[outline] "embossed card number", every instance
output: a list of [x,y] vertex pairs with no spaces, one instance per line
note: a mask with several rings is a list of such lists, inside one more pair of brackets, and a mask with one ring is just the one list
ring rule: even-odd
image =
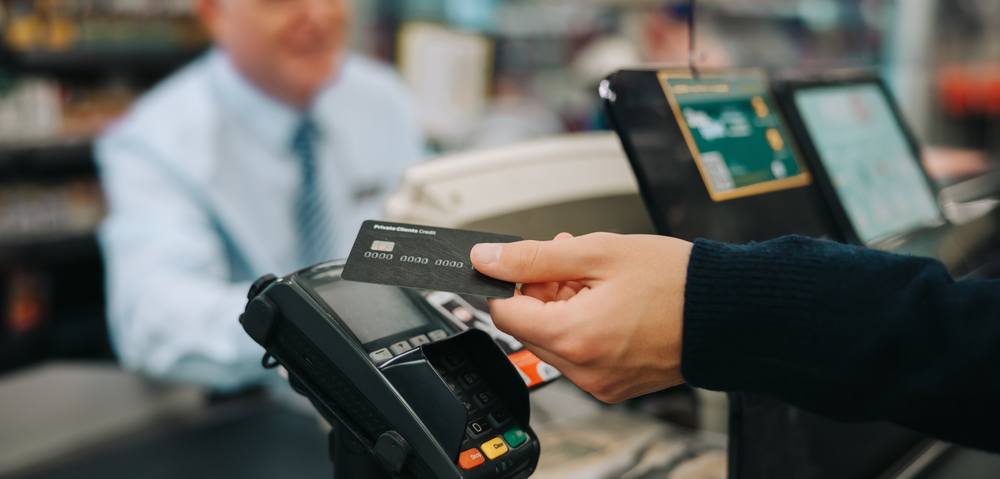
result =
[[447,291],[489,297],[508,297],[513,295],[514,284],[487,277],[474,270],[468,255],[473,245],[486,242],[495,243],[519,241],[519,237],[489,233],[369,220],[362,225],[342,273],[345,280],[392,285],[429,290]]

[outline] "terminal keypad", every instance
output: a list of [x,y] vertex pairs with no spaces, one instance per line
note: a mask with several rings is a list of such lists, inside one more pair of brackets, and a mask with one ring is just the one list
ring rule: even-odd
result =
[[525,431],[521,429],[495,393],[465,357],[459,354],[445,354],[436,365],[436,369],[449,388],[464,405],[467,413],[467,421],[465,433],[460,449],[458,464],[463,470],[471,470],[489,464],[498,468],[506,468],[511,465],[503,461],[510,452],[526,444],[530,438]]

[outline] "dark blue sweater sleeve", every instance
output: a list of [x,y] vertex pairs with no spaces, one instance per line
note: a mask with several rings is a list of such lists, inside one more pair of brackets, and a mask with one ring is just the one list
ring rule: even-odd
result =
[[709,389],[767,394],[816,413],[847,420],[888,420],[944,440],[996,451],[1000,450],[1000,309],[1000,281],[980,280],[954,281],[942,265],[934,260],[898,255],[802,237],[787,237],[767,242],[738,246],[700,240],[695,243],[688,270],[683,337],[682,372],[689,384]]

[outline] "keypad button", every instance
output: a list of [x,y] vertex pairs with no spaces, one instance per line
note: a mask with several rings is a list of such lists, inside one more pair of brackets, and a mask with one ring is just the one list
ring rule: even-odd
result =
[[503,434],[503,438],[508,445],[512,448],[516,448],[520,446],[526,442],[529,437],[526,432],[519,428],[516,427],[509,430]]
[[468,414],[474,411],[475,407],[471,401],[466,399],[462,399],[463,406],[464,406],[467,413]]
[[422,345],[430,343],[430,341],[427,336],[422,334],[413,337],[409,339],[409,343],[414,347],[418,347]]
[[464,365],[465,363],[465,359],[462,355],[455,353],[457,354],[450,354],[445,356],[444,361],[445,365],[450,369],[454,370]]
[[481,448],[486,457],[491,460],[495,459],[505,454],[509,451],[507,444],[499,436],[481,444]]
[[447,338],[447,333],[440,329],[429,332],[427,336],[432,341],[436,341]]
[[495,462],[494,467],[495,471],[500,474],[506,473],[507,471],[513,467],[514,463],[509,459],[504,459]]
[[491,392],[487,391],[482,391],[475,394],[474,397],[480,407],[487,407],[492,404],[495,398]]
[[461,380],[464,386],[469,387],[474,385],[479,382],[480,378],[479,374],[473,371],[469,371],[461,374]]
[[510,414],[505,410],[501,409],[492,412],[489,416],[490,421],[495,427],[499,427],[505,423],[510,419]]
[[385,348],[383,348],[370,353],[369,356],[372,361],[377,364],[388,360],[392,358],[393,356],[392,352]]
[[489,426],[486,421],[481,419],[479,420],[470,421],[467,428],[469,433],[473,437],[479,436],[489,431]]
[[482,465],[485,461],[482,453],[477,448],[471,448],[460,453],[458,464],[463,470],[470,470]]
[[453,394],[458,395],[462,394],[463,390],[459,384],[453,380],[449,378],[445,378],[446,385]]
[[393,354],[398,355],[404,353],[412,348],[410,344],[406,341],[402,341],[392,344],[389,348]]

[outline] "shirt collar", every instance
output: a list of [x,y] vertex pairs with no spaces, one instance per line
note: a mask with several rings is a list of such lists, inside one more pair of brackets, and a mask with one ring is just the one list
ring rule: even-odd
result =
[[213,80],[219,97],[228,113],[250,130],[252,134],[279,150],[288,150],[295,132],[306,114],[295,109],[266,93],[243,76],[224,52],[217,49],[211,53],[210,61]]

